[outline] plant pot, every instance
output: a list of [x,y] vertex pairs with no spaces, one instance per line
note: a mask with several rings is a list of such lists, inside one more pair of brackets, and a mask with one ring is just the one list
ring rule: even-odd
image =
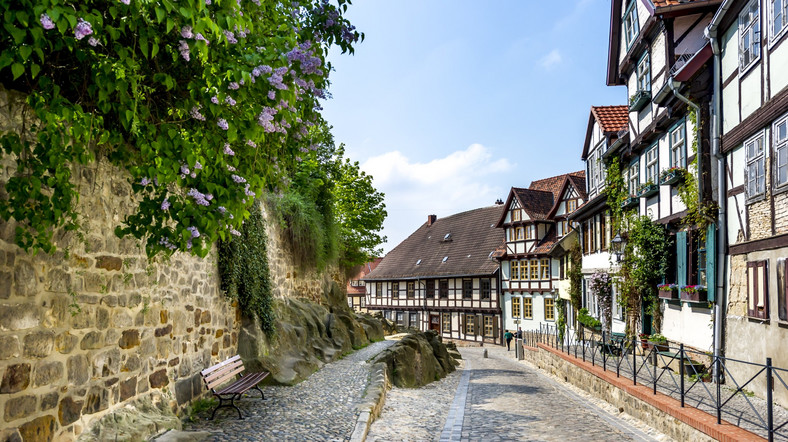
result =
[[659,186],[655,184],[651,184],[640,189],[639,194],[640,197],[649,197],[658,193],[659,191]]
[[655,342],[654,346],[657,352],[668,352],[670,349],[669,344],[665,343],[666,344],[656,344]]
[[697,290],[693,292],[688,292],[681,290],[681,298],[683,301],[696,302],[705,302],[707,299],[706,290]]
[[663,176],[660,182],[662,184],[671,185],[676,184],[684,180],[684,170],[681,171],[677,171],[667,174]]
[[621,204],[621,208],[628,208],[637,205],[639,202],[639,198],[634,196],[628,196]]
[[638,112],[644,108],[651,100],[651,91],[637,91],[630,99],[630,103],[629,110],[633,112]]
[[641,339],[641,345],[644,352],[650,349],[651,347],[651,345],[647,339]]
[[660,289],[658,292],[658,296],[660,299],[664,299],[671,300],[678,299],[678,290],[676,289]]

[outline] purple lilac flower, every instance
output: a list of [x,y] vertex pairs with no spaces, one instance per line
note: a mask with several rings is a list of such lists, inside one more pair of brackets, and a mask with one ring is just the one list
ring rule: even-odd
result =
[[190,188],[189,193],[188,191],[187,195],[192,197],[198,205],[206,206],[210,205],[210,201],[206,198],[206,195],[193,188]]
[[241,236],[241,233],[233,228],[230,228],[230,233],[235,236]]
[[192,178],[196,178],[197,176],[196,172],[193,171],[189,176]]
[[256,148],[257,148],[257,144],[253,141],[251,140],[247,140],[246,144],[251,147]]
[[169,241],[169,239],[168,239],[164,237],[160,238],[159,244],[171,250],[173,250],[177,249],[177,246],[176,246]]
[[140,182],[140,183],[142,186],[146,186],[151,183],[151,180],[147,177],[143,177]]
[[192,32],[192,27],[190,26],[183,26],[181,30],[181,34],[183,38],[190,39],[194,38],[194,34]]
[[235,153],[234,152],[230,147],[230,145],[226,143],[224,146],[224,153],[228,155],[234,156]]
[[212,1],[210,0],[205,0],[205,5],[211,5],[212,3]]
[[201,106],[196,106],[191,109],[190,114],[192,117],[200,121],[205,121],[205,117],[200,113],[200,110]]
[[202,41],[206,43],[206,45],[209,45],[210,43],[201,33],[197,33],[196,35],[195,33],[195,39],[199,41]]
[[187,230],[191,232],[192,238],[195,238],[200,237],[200,232],[199,232],[197,227],[195,226],[189,226],[191,227],[187,227]]
[[211,194],[206,194],[205,197],[208,201],[211,201],[213,199],[213,195]]
[[269,99],[274,100],[275,100],[276,96],[276,92],[274,90],[270,90],[267,95]]
[[122,3],[126,5],[129,5],[130,4],[130,0],[120,0],[121,2]]
[[171,204],[168,200],[168,198],[165,198],[161,204],[161,209],[162,211],[166,211],[170,208]]
[[304,153],[306,153],[310,150],[308,148],[304,147],[300,147],[299,150]]
[[178,49],[180,53],[180,54],[186,61],[190,61],[190,49],[187,42],[184,40],[180,40],[179,43]]
[[246,179],[235,174],[231,175],[232,180],[236,183],[245,183],[246,181]]
[[303,161],[301,157],[300,156],[296,156],[295,158],[297,162],[301,162]]
[[244,191],[247,196],[255,196],[255,194],[254,192],[250,190],[250,185],[247,183],[245,187]]
[[246,80],[243,79],[239,80],[239,84],[242,85],[246,84],[245,83],[245,81]]
[[77,25],[75,27],[74,31],[76,40],[79,40],[93,33],[92,26],[90,23],[80,18]]
[[224,130],[228,130],[229,128],[229,126],[226,120],[224,119],[219,119],[217,123],[217,124],[220,128]]
[[187,249],[189,249],[189,250],[193,247],[193,243],[191,238],[190,237],[187,241]]
[[231,31],[225,30],[223,32],[227,40],[230,44],[234,44],[238,43],[237,39],[236,39],[234,34]]
[[228,85],[228,89],[232,90],[236,90],[239,89],[240,86],[239,85],[237,82],[232,82]]
[[94,47],[98,45],[99,43],[99,42],[96,38],[92,37],[90,37],[88,41],[89,44]]
[[252,2],[256,4],[258,6],[260,6],[260,0],[252,0]]
[[258,125],[262,126],[266,132],[274,132],[276,129],[273,123],[273,116],[277,113],[276,109],[269,107],[264,107],[258,117]]
[[236,168],[231,165],[227,165],[226,167],[229,172],[235,172],[236,170]]
[[225,97],[225,102],[231,106],[235,106],[236,104],[236,100],[235,100],[231,97],[229,95]]
[[182,174],[186,174],[186,175],[190,174],[190,170],[187,165],[183,164],[182,164],[180,168],[181,175]]
[[211,102],[214,104],[219,104],[219,102],[218,97],[214,95],[211,99]]
[[42,27],[46,30],[50,30],[54,28],[55,28],[55,24],[48,15],[48,14],[45,13],[40,15],[40,21],[42,25]]
[[195,170],[202,170],[203,167],[199,161],[196,161],[194,167]]
[[216,209],[222,214],[225,214],[227,210],[224,206],[220,206]]

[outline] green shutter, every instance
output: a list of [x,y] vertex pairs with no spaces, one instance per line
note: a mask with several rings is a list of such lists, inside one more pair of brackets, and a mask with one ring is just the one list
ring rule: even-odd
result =
[[680,288],[686,285],[687,271],[687,236],[686,232],[682,231],[676,233],[676,243],[677,251],[676,255],[677,263],[676,262],[677,283]]
[[707,229],[706,244],[706,271],[707,293],[709,302],[714,302],[716,298],[716,231],[716,227],[714,224],[710,224]]

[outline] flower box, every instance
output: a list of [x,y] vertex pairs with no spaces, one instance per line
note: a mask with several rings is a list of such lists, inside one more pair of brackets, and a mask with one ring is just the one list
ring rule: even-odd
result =
[[663,172],[660,177],[660,184],[672,185],[683,181],[685,172],[683,169],[673,168]]
[[637,205],[639,202],[639,198],[636,196],[631,195],[627,197],[627,198],[623,200],[621,204],[621,208],[628,208]]
[[637,91],[630,99],[629,111],[634,112],[638,112],[644,108],[651,100],[651,91]]
[[706,293],[706,288],[702,286],[686,286],[681,288],[681,300],[685,301],[694,302],[706,302],[707,298]]
[[641,197],[649,197],[659,192],[659,186],[655,184],[651,183],[644,185],[640,187],[638,194]]
[[678,289],[676,288],[660,288],[658,291],[658,297],[661,299],[673,300],[678,299]]

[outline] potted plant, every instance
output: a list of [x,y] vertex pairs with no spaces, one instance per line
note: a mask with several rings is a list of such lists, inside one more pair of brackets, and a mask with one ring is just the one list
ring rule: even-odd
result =
[[665,170],[660,173],[660,183],[670,185],[675,184],[683,180],[686,172],[684,168],[674,166],[670,168]]
[[675,284],[659,284],[658,287],[658,294],[659,298],[664,299],[678,299],[678,286]]
[[653,334],[649,337],[649,340],[655,347],[658,352],[665,352],[669,351],[669,346],[667,338],[661,334],[657,333]]
[[639,200],[639,198],[635,195],[630,194],[629,196],[624,199],[621,203],[621,208],[626,208],[634,206],[638,204]]
[[649,197],[659,192],[659,186],[650,180],[638,186],[638,195],[641,197]]
[[634,112],[638,112],[644,108],[651,100],[651,91],[640,90],[634,93],[630,98],[630,103],[629,107],[630,111]]
[[706,300],[706,287],[702,285],[686,285],[681,288],[681,299],[686,301],[695,302],[701,302]]
[[651,346],[649,342],[650,335],[645,333],[640,333],[638,336],[641,342],[641,345],[644,352],[648,350]]

